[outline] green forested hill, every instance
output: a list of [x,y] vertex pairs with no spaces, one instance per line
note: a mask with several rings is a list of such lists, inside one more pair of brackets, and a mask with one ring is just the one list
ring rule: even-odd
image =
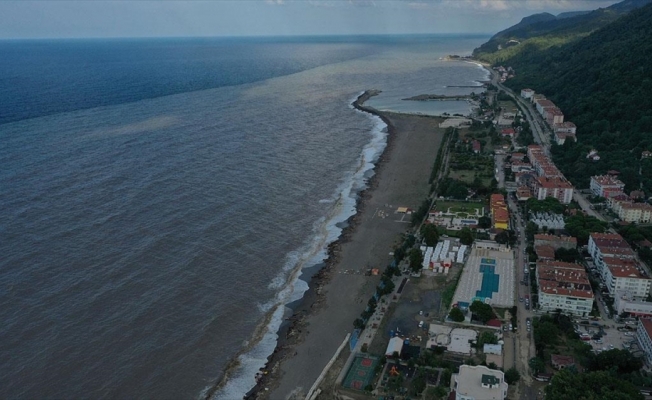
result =
[[556,17],[548,13],[536,14],[525,18],[519,23],[496,34],[487,42],[475,50],[473,54],[475,58],[492,63],[502,62],[517,55],[525,49],[532,48],[539,50],[543,50],[553,46],[558,46],[576,41],[587,36],[596,30],[605,26],[633,10],[648,4],[651,0],[625,0],[609,7],[588,12],[564,13]]
[[[512,66],[516,71],[516,77],[505,83],[516,91],[528,86],[552,99],[563,111],[567,120],[573,121],[578,127],[578,143],[567,142],[563,147],[554,146],[552,150],[555,161],[568,178],[578,187],[588,187],[590,176],[613,169],[620,171],[628,191],[636,189],[642,182],[648,195],[652,194],[652,159],[640,160],[642,150],[652,150],[652,42],[652,4],[634,11],[585,37],[579,41],[541,51],[533,46],[525,46],[520,53],[506,60],[503,64]],[[588,161],[585,156],[591,148],[598,149],[601,160],[597,162]]]

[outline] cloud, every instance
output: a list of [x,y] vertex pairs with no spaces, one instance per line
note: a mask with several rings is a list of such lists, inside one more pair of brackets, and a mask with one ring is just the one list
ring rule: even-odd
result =
[[265,0],[265,3],[269,5],[281,5],[285,4],[285,1],[283,0]]

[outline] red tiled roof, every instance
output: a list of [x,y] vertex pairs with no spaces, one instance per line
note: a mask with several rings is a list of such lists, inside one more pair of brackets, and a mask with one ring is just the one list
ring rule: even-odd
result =
[[540,259],[547,259],[554,260],[555,256],[555,251],[553,247],[548,245],[540,245],[535,247],[535,251],[537,255]]
[[575,364],[575,360],[572,356],[560,355],[555,354],[551,355],[551,362],[556,365],[565,366],[569,366]]

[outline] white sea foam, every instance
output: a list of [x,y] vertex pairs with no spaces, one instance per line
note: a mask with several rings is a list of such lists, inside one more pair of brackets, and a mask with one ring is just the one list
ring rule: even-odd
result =
[[[299,300],[308,289],[308,282],[300,279],[301,269],[323,263],[328,256],[328,245],[338,239],[343,229],[338,225],[346,221],[356,213],[357,194],[366,187],[368,179],[374,175],[373,168],[387,145],[387,125],[378,117],[356,110],[374,121],[374,126],[371,131],[372,138],[363,149],[355,169],[346,174],[329,203],[334,204],[327,217],[320,218],[313,226],[314,235],[308,243],[298,250],[288,253],[282,272],[269,284],[270,288],[279,290],[274,299],[267,303],[258,305],[262,312],[272,312],[271,317],[259,341],[249,350],[238,357],[239,364],[226,383],[212,398],[219,399],[229,399],[242,398],[255,384],[255,374],[264,367],[268,356],[273,352],[278,340],[277,332],[283,320],[286,304]],[[350,104],[364,92],[349,101]]]

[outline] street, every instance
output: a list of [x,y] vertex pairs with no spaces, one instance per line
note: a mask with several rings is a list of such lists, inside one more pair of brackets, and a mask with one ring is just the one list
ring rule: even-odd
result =
[[[529,359],[535,356],[536,351],[531,332],[528,332],[527,325],[527,319],[532,320],[533,316],[532,307],[529,311],[525,309],[525,302],[519,302],[517,305],[517,315],[518,327],[517,331],[510,334],[516,342],[515,362],[514,366],[521,374],[520,398],[536,398],[536,389],[532,387],[533,380],[529,372]],[[529,269],[527,257],[525,250],[527,246],[525,234],[525,223],[521,216],[517,205],[511,197],[508,197],[508,203],[514,224],[511,228],[517,233],[518,241],[514,248],[515,256],[515,266],[516,278],[515,297],[521,299],[527,297],[531,299],[529,280],[529,273],[525,274],[525,268]],[[528,285],[521,284],[524,280]]]

